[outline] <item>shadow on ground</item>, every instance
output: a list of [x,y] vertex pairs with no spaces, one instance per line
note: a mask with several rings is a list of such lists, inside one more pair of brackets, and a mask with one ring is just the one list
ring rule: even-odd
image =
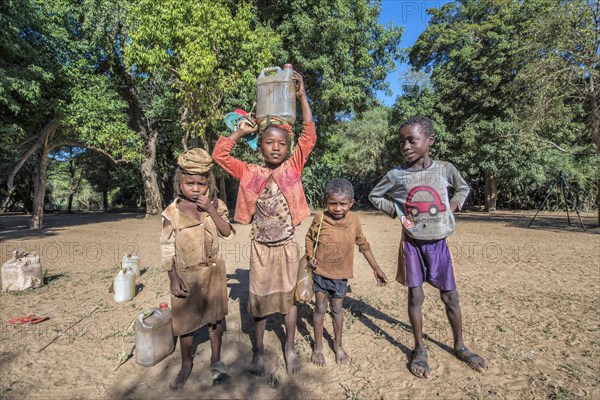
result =
[[16,240],[26,238],[40,238],[53,236],[57,234],[62,230],[72,227],[97,223],[115,222],[127,219],[143,219],[146,214],[137,212],[115,213],[99,213],[63,213],[45,214],[44,219],[43,228],[36,230],[29,229],[29,224],[31,219],[31,215],[19,214],[5,214],[0,217],[0,240]]

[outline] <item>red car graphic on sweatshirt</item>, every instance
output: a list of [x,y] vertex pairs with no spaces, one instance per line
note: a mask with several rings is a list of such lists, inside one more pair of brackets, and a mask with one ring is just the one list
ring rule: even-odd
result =
[[406,202],[406,210],[414,217],[415,217],[422,213],[427,213],[432,216],[436,216],[440,212],[446,211],[446,207],[443,203],[437,191],[429,186],[414,186],[409,193]]

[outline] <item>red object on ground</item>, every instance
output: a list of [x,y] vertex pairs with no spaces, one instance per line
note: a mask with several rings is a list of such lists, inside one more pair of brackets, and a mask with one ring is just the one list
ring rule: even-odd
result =
[[31,316],[21,317],[14,317],[9,320],[8,321],[9,324],[22,324],[27,323],[32,324],[36,324],[43,321],[48,319],[48,317],[46,316],[42,316],[38,317],[35,315],[29,315]]

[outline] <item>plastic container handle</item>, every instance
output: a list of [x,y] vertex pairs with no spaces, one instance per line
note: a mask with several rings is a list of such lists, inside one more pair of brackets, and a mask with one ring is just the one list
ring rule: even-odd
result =
[[138,319],[141,325],[145,328],[150,328],[150,326],[146,324],[145,324],[144,320],[149,317],[157,313],[161,314],[162,317],[162,314],[158,309],[152,309],[147,315],[143,315],[146,313],[143,313],[143,312],[138,315]]
[[263,69],[259,75],[259,79],[260,78],[264,77],[266,73],[275,72],[280,72],[281,70],[281,68],[277,66],[278,67],[271,67]]

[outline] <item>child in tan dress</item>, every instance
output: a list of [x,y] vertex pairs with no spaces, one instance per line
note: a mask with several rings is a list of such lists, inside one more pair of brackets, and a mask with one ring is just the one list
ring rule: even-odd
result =
[[175,336],[179,336],[182,360],[181,370],[169,386],[172,391],[181,391],[193,367],[191,350],[194,332],[208,324],[211,350],[212,351],[210,368],[214,385],[228,378],[227,368],[220,358],[224,319],[228,309],[225,265],[218,253],[218,245],[219,237],[230,239],[235,233],[228,220],[228,213],[225,204],[216,198],[217,190],[211,170],[213,164],[210,155],[205,150],[197,148],[182,153],[178,159],[178,166],[174,179],[174,189],[178,196],[162,213],[161,252],[161,265],[169,274],[170,282],[173,332]]
[[284,353],[288,374],[295,374],[301,369],[300,361],[294,351],[297,310],[294,300],[294,291],[300,256],[298,245],[295,240],[295,229],[310,213],[300,178],[306,161],[316,142],[316,134],[312,115],[306,95],[302,76],[294,71],[297,96],[301,102],[303,118],[303,131],[292,154],[291,151],[290,125],[268,125],[258,136],[259,149],[265,162],[261,165],[246,163],[231,156],[231,152],[237,141],[244,136],[258,130],[258,123],[255,127],[243,126],[229,137],[221,136],[213,151],[213,159],[233,176],[240,180],[235,216],[236,221],[246,224],[252,223],[252,238],[249,283],[249,313],[254,319],[256,341],[253,350],[253,358],[247,370],[249,374],[261,376],[265,374],[264,359],[264,337],[267,316],[277,313],[285,314],[286,340]]

